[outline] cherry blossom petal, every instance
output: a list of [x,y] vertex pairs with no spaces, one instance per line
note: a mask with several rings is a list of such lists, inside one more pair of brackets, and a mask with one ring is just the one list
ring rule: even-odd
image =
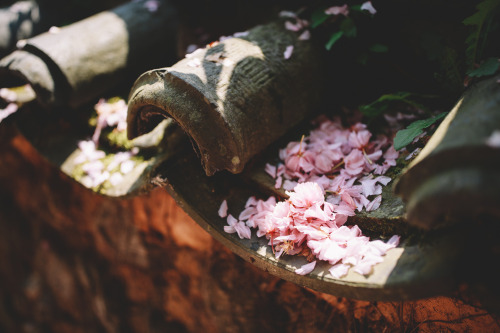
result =
[[292,204],[297,207],[309,207],[316,203],[322,204],[324,201],[324,196],[322,188],[316,183],[310,182],[300,183],[294,188],[294,191],[290,192],[287,191],[286,193],[290,198]]
[[6,109],[0,109],[0,123],[6,118],[17,111],[18,109],[18,105],[15,103],[10,103],[4,108]]
[[305,30],[305,31],[301,33],[301,34],[298,38],[298,39],[303,41],[308,40],[310,39],[311,35],[311,34],[309,30]]
[[292,45],[288,45],[290,46],[287,46],[284,52],[284,59],[290,59],[292,55],[294,48],[294,46]]
[[491,147],[494,148],[500,148],[500,130],[496,130],[491,133],[491,134],[486,140],[486,144]]
[[301,275],[306,275],[312,272],[314,269],[316,265],[316,261],[313,261],[313,262],[306,264],[295,270],[295,273]]
[[288,30],[296,32],[302,29],[302,25],[298,22],[297,23],[293,23],[289,21],[286,21],[285,24],[285,28]]
[[277,189],[280,189],[282,187],[283,181],[283,177],[279,176],[276,179],[275,185],[273,186]]
[[335,278],[340,278],[344,276],[348,273],[350,266],[345,264],[339,263],[340,264],[333,265],[329,270],[330,274]]
[[274,166],[268,163],[266,163],[265,168],[265,172],[270,175],[273,179],[276,178],[276,170],[277,170],[276,166]]
[[[218,215],[222,218],[223,218],[227,217],[228,207],[227,200],[223,200],[220,206],[218,211]],[[240,218],[241,220],[241,217]]]
[[341,14],[345,16],[348,16],[349,12],[349,9],[346,3],[342,6],[336,6],[330,7],[325,10],[325,14],[332,15],[339,15]]
[[250,239],[251,237],[251,231],[250,229],[245,223],[241,222],[237,222],[234,226],[234,228],[240,238],[243,239],[245,238]]
[[372,14],[372,15],[376,14],[377,11],[376,10],[373,6],[371,2],[372,1],[366,1],[368,2],[364,2],[361,7],[361,10],[366,10]]
[[366,206],[366,211],[371,211],[375,210],[380,207],[381,203],[382,197],[383,196],[379,195]]

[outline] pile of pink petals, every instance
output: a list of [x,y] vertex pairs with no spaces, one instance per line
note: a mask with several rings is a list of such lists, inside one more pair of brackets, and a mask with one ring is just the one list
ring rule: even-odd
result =
[[319,118],[317,129],[311,131],[310,135],[297,142],[290,142],[280,153],[281,163],[276,166],[266,164],[266,170],[275,180],[275,188],[285,188],[288,199],[277,203],[273,196],[266,200],[259,200],[254,197],[249,198],[244,209],[237,218],[227,214],[227,203],[225,199],[219,210],[219,215],[227,218],[228,225],[223,228],[227,233],[237,233],[240,238],[251,238],[251,228],[257,229],[257,237],[266,237],[277,258],[283,254],[307,256],[309,263],[296,270],[297,274],[308,274],[315,268],[316,260],[326,261],[333,266],[329,270],[333,277],[339,278],[347,274],[350,268],[362,275],[370,274],[374,265],[381,262],[386,252],[399,244],[399,236],[394,236],[386,242],[378,240],[370,241],[357,226],[345,226],[348,217],[363,209],[369,211],[379,208],[382,198],[382,187],[390,182],[391,178],[383,176],[390,167],[395,165],[398,154],[393,148],[391,140],[384,136],[379,136],[372,140],[372,134],[364,124],[357,123],[348,128],[344,127],[338,119]]

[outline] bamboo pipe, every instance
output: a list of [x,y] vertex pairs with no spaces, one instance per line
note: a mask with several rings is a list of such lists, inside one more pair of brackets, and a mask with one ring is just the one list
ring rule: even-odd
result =
[[[190,137],[208,176],[219,170],[227,170],[233,173],[240,173],[249,159],[298,123],[319,106],[324,84],[324,70],[321,49],[309,40],[299,40],[299,33],[286,30],[283,20],[252,28],[246,36],[234,37],[200,50],[170,67],[149,71],[140,76],[132,88],[129,97],[128,134],[130,139],[152,130],[163,118],[173,118]],[[293,51],[289,59],[285,55],[285,51],[293,45]]]
[[426,229],[444,226],[459,222],[474,223],[493,219],[500,220],[500,145],[489,142],[495,132],[500,130],[500,74],[480,82],[468,89],[453,109],[443,121],[419,155],[408,167],[395,186],[395,191],[407,204],[407,218],[410,223]]
[[27,40],[25,45],[7,56],[0,61],[0,86],[10,86],[28,83],[35,89],[39,103],[48,108],[68,105],[72,107],[77,107],[98,97],[105,91],[129,78],[134,78],[145,70],[156,67],[167,60],[173,58],[174,40],[177,25],[175,8],[167,1],[162,1],[156,12],[146,6],[146,1],[142,0],[127,3],[111,10],[102,12],[62,28],[56,33],[47,32]]

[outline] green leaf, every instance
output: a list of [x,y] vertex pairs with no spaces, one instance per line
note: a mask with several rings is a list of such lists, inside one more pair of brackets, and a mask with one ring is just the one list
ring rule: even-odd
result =
[[378,116],[387,110],[390,104],[394,102],[400,102],[408,104],[416,108],[424,110],[426,109],[424,106],[418,103],[411,99],[415,95],[408,92],[396,92],[398,93],[387,94],[383,95],[373,102],[369,104],[365,105],[361,105],[359,108],[362,113],[366,116],[372,118]]
[[349,7],[351,11],[355,11],[359,12],[363,11],[361,9],[362,5],[358,4],[360,5],[353,5]]
[[341,22],[340,27],[341,31],[343,31],[345,36],[348,37],[356,37],[357,33],[357,28],[354,22],[350,17],[346,18]]
[[328,19],[329,15],[324,12],[326,11],[322,8],[314,11],[311,16],[311,27],[314,28],[318,27],[320,25]]
[[[500,0],[484,0],[476,6],[476,12],[461,22],[467,26],[473,26],[470,34],[466,39],[466,54],[469,66],[473,67],[477,60],[481,58],[482,48],[484,48],[484,41],[489,32],[488,29],[491,25],[487,23],[492,21],[497,13],[497,11],[500,7]],[[479,46],[482,41],[483,47]],[[486,30],[484,27],[486,24]]]
[[343,36],[344,32],[343,31],[340,31],[333,33],[330,38],[328,42],[325,44],[325,48],[328,50],[330,50],[335,43]]
[[471,77],[479,77],[491,75],[495,73],[499,68],[500,66],[500,62],[498,58],[489,58],[481,64],[478,68],[468,72],[467,74]]
[[384,53],[388,52],[388,47],[386,45],[380,44],[377,43],[372,45],[369,50],[372,52],[377,53]]
[[394,139],[394,147],[396,150],[400,150],[409,144],[419,135],[424,132],[422,131],[447,115],[447,111],[428,119],[415,121],[411,124],[405,129],[398,131]]

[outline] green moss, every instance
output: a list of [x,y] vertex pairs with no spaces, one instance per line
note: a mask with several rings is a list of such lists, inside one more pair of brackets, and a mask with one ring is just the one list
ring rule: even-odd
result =
[[115,147],[122,149],[129,150],[133,148],[134,146],[132,141],[128,140],[126,131],[119,131],[116,129],[114,129],[108,133],[105,137],[106,138],[108,142],[107,142],[110,146]]

